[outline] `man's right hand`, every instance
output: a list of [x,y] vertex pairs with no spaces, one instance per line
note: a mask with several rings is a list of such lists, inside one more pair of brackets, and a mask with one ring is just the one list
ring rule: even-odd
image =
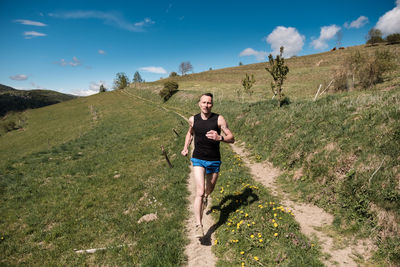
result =
[[187,156],[188,154],[188,149],[183,149],[181,152],[181,153],[183,156]]

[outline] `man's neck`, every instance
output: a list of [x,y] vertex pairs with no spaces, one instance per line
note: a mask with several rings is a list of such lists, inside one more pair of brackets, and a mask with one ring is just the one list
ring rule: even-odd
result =
[[211,112],[207,113],[205,113],[201,112],[200,114],[201,114],[202,119],[206,120],[207,119],[211,116],[212,113]]

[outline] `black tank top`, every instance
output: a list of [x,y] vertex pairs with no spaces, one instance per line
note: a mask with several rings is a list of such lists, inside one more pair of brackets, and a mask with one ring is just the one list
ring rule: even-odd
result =
[[194,116],[194,123],[193,127],[194,131],[194,138],[195,146],[192,157],[195,158],[210,161],[220,161],[220,147],[219,149],[220,142],[206,138],[206,133],[211,130],[214,130],[218,132],[219,135],[221,131],[218,126],[218,119],[219,115],[211,112],[211,116],[206,120],[203,120],[200,113]]

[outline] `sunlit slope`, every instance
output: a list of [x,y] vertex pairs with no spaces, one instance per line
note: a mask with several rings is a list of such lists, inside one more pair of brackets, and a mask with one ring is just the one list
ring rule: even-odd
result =
[[[33,265],[135,265],[160,266],[164,264],[178,266],[184,261],[183,249],[184,245],[183,221],[186,216],[186,179],[188,172],[186,158],[176,156],[176,152],[183,146],[182,139],[177,139],[172,128],[182,134],[184,122],[179,116],[117,92],[111,92],[97,95],[27,112],[27,126],[24,131],[12,132],[0,137],[1,153],[0,179],[1,185],[1,262],[6,265],[28,264]],[[96,254],[75,254],[74,249],[88,249],[92,248],[109,248]],[[139,218],[148,213],[156,213],[158,220],[137,224]],[[161,152],[160,145],[165,147],[175,168],[170,169]]]
[[[276,100],[271,100],[272,95],[267,80],[262,81],[262,77],[268,77],[264,63],[212,71],[175,78],[179,85],[180,91],[175,94],[164,104],[157,94],[163,81],[141,85],[131,85],[130,91],[165,106],[185,110],[186,114],[195,114],[198,110],[197,103],[199,94],[210,91],[215,93],[214,106],[213,111],[224,115],[238,140],[245,142],[256,158],[263,160],[269,160],[284,171],[280,178],[281,186],[295,197],[307,202],[312,202],[335,215],[334,229],[347,235],[371,238],[378,247],[375,258],[386,264],[399,264],[400,234],[400,162],[400,74],[399,45],[382,45],[374,47],[355,47],[314,55],[289,59],[287,60],[290,70],[284,85],[284,92],[293,102],[279,109]],[[312,101],[319,85],[325,82],[325,86],[332,78],[331,72],[341,64],[345,55],[352,53],[358,48],[363,53],[373,53],[378,49],[388,49],[394,54],[397,67],[393,72],[385,74],[383,82],[367,90],[355,90],[348,92],[335,93],[331,91]],[[242,85],[240,81],[246,73],[255,74],[257,91],[252,97],[239,98],[234,90]]]
[[[179,82],[179,90],[183,90],[176,95],[183,98],[206,91],[215,92],[217,100],[221,98],[234,100],[238,99],[235,90],[242,87],[241,82],[247,72],[248,75],[254,74],[256,81],[252,89],[254,89],[254,95],[251,97],[244,95],[243,101],[256,101],[262,99],[273,97],[270,87],[271,78],[269,74],[265,69],[268,65],[267,61],[259,63],[214,70],[161,80],[153,83],[149,83],[145,85],[146,88],[161,89],[165,81],[171,79]],[[400,56],[400,44],[396,45],[383,45],[368,47],[363,45],[361,46],[348,47],[342,50],[331,51],[318,54],[289,58],[285,61],[289,67],[289,73],[284,83],[284,92],[290,99],[313,98],[321,83],[325,88],[332,79],[334,71],[341,68],[345,57],[352,54],[357,50],[372,55],[378,49],[388,49],[398,57]],[[396,78],[388,84],[378,85],[379,89],[389,88],[395,84],[400,83],[400,71],[399,69],[390,75]]]

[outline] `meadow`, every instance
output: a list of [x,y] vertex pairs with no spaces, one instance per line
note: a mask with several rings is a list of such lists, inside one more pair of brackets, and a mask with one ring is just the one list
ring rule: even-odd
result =
[[[261,63],[165,79],[178,81],[180,91],[164,104],[157,95],[162,86],[162,81],[141,85],[131,86],[130,90],[134,93],[170,108],[185,110],[186,114],[194,114],[197,110],[196,103],[200,94],[205,91],[215,93],[214,111],[225,116],[238,139],[246,143],[247,147],[259,161],[268,160],[285,172],[279,180],[282,187],[295,199],[315,204],[334,215],[333,235],[361,238],[367,237],[374,241],[378,248],[373,257],[374,264],[390,265],[400,263],[400,206],[399,168],[400,148],[399,122],[400,116],[400,45],[371,47],[363,46],[347,48],[343,50],[287,59],[290,70],[284,85],[284,92],[291,100],[291,104],[278,108],[277,100],[271,99],[272,93],[268,88],[270,81],[265,70],[266,63]],[[313,101],[319,83],[325,88],[333,78],[334,71],[341,68],[345,57],[358,50],[366,54],[373,55],[378,49],[390,49],[394,56],[397,67],[385,75],[383,82],[367,90],[354,89],[350,91],[336,93],[329,91]],[[255,75],[256,83],[253,95],[238,96],[235,91],[241,84],[241,80],[246,73]]]
[[[162,80],[151,83],[132,84],[124,90],[104,93],[34,110],[28,110],[20,115],[24,122],[22,128],[0,135],[1,229],[1,265],[119,265],[170,266],[185,265],[185,221],[188,216],[187,183],[189,160],[179,155],[187,128],[187,122],[171,110],[188,117],[198,112],[197,99],[202,92],[211,92],[215,94],[213,111],[224,115],[237,139],[244,142],[256,161],[268,160],[283,171],[278,184],[293,198],[318,205],[335,216],[332,235],[372,239],[378,247],[369,264],[385,266],[400,264],[399,214],[400,192],[399,184],[400,110],[400,67],[386,75],[383,82],[370,89],[336,93],[330,91],[312,101],[320,83],[325,86],[331,81],[334,70],[341,67],[344,57],[358,49],[371,54],[379,48],[391,49],[399,60],[400,45],[375,47],[353,47],[343,50],[287,59],[290,71],[283,90],[292,102],[280,109],[269,88],[270,80],[265,69],[267,63],[261,63],[210,71]],[[302,234],[290,210],[280,205],[280,198],[272,197],[267,189],[254,182],[239,157],[223,144],[223,168],[214,195],[211,211],[218,226],[213,250],[218,258],[217,266],[276,266],[320,266],[322,257],[318,241],[309,239]],[[256,81],[253,95],[238,96],[236,91],[246,73],[255,75]],[[167,80],[179,82],[179,91],[164,104],[158,94]],[[165,147],[174,167],[169,168],[161,152],[160,145]],[[149,222],[137,223],[145,214],[156,214],[158,219]],[[75,250],[106,248],[93,254],[77,254]]]
[[[173,126],[178,132],[183,129],[183,119],[172,113],[125,96],[118,92],[111,92],[26,112],[27,124],[23,131],[12,131],[1,137],[1,221],[1,265],[117,265],[176,266],[185,262],[184,245],[186,241],[184,233],[184,220],[187,215],[187,199],[186,180],[188,173],[188,162],[185,158],[176,156],[176,151],[184,145],[171,130]],[[174,168],[169,168],[161,152],[161,144],[168,152]],[[147,214],[156,214],[158,219],[138,224],[138,219]],[[92,254],[78,254],[74,251],[93,248],[107,248]]]

